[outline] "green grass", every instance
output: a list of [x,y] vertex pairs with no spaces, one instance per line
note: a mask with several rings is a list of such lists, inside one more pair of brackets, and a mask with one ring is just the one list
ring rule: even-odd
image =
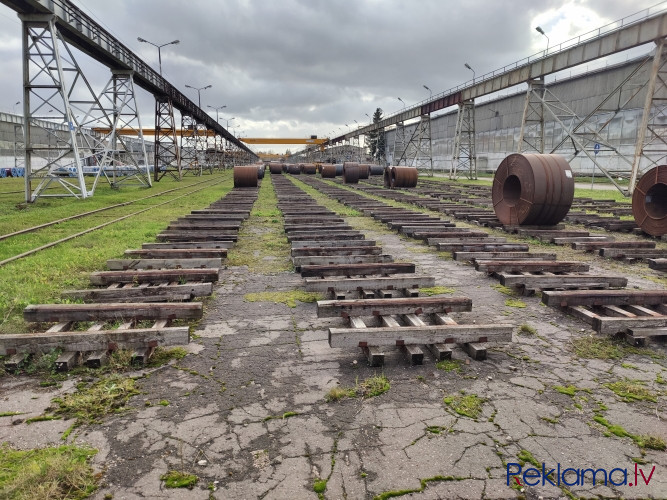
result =
[[535,335],[537,334],[537,330],[533,327],[532,326],[525,323],[521,325],[520,326],[518,332],[521,335]]
[[572,341],[573,349],[576,355],[582,358],[593,359],[620,359],[630,354],[645,355],[657,360],[665,356],[649,348],[639,348],[630,346],[622,340],[618,340],[607,337],[583,337]]
[[660,437],[648,435],[635,435],[630,433],[621,426],[609,423],[602,415],[594,415],[593,420],[607,429],[607,436],[614,435],[618,437],[629,437],[641,448],[646,448],[661,451],[665,451],[667,448],[665,441]]
[[281,213],[277,208],[277,198],[270,176],[264,176],[258,194],[258,198],[252,209],[250,217],[244,222],[238,235],[238,241],[228,252],[227,263],[232,266],[247,266],[250,271],[263,274],[271,274],[292,270],[293,266],[290,260],[290,246],[284,231],[284,220]]
[[395,490],[387,491],[379,494],[372,498],[375,500],[385,500],[406,495],[409,495],[413,493],[421,493],[428,487],[428,483],[437,482],[444,482],[459,481],[469,479],[465,477],[445,476],[437,476],[421,479],[420,480],[420,487],[418,488]]
[[196,475],[178,471],[172,470],[159,477],[161,480],[165,482],[165,486],[168,488],[185,488],[192,489],[198,481],[198,477]]
[[11,500],[50,500],[81,499],[89,497],[97,488],[97,478],[89,462],[98,450],[73,446],[65,446],[26,450],[16,450],[3,443],[0,447],[0,498]]
[[448,372],[454,371],[458,373],[462,372],[462,365],[461,361],[452,359],[447,359],[436,363],[436,368],[443,371]]
[[476,420],[480,415],[484,399],[474,394],[468,395],[453,395],[445,397],[443,401],[455,412],[460,415],[468,417]]
[[92,423],[99,423],[105,416],[126,411],[125,405],[131,397],[139,393],[133,378],[112,374],[90,383],[83,382],[78,385],[77,391],[58,398],[54,398],[52,402],[54,406],[52,410],[54,414],[77,419],[77,424]]
[[156,367],[161,366],[167,363],[172,360],[179,360],[183,358],[187,355],[187,351],[182,347],[175,347],[169,348],[160,346],[156,348],[147,365],[149,367]]
[[553,387],[559,393],[574,397],[577,392],[586,392],[590,393],[591,391],[588,389],[582,389],[572,385],[564,386],[557,385]]
[[289,411],[281,415],[271,415],[264,418],[263,421],[267,421],[271,420],[280,419],[284,420],[291,417],[298,416],[299,412]]
[[313,484],[313,489],[315,493],[322,494],[326,489],[328,480],[324,479],[316,479]]
[[325,396],[325,401],[329,402],[333,402],[348,398],[362,397],[366,399],[378,396],[387,392],[390,388],[390,383],[386,376],[383,374],[369,377],[360,383],[357,379],[354,387],[334,387],[329,390]]
[[295,308],[297,305],[297,301],[304,303],[313,303],[324,298],[322,294],[314,292],[307,292],[300,290],[292,290],[290,291],[262,292],[245,294],[243,299],[247,302],[272,302],[278,304],[284,304],[291,308]]
[[499,284],[494,284],[490,287],[501,293],[510,296],[516,296],[518,292],[515,288],[509,287]]
[[456,290],[453,288],[438,286],[433,287],[427,287],[419,289],[420,294],[427,295],[425,296],[430,296],[442,294],[448,294],[455,293]]
[[[143,242],[154,241],[156,234],[165,228],[168,222],[195,209],[205,207],[222,196],[231,189],[232,181],[228,173],[210,178],[211,186],[162,206],[69,241],[0,267],[0,333],[25,333],[33,328],[23,321],[22,310],[29,304],[62,302],[60,295],[63,290],[89,287],[89,273],[105,269],[107,259],[121,257],[126,249],[140,247]],[[149,195],[155,191],[128,187],[120,190],[101,189],[91,198],[85,200],[63,199],[44,199],[22,211],[5,204],[0,204],[0,234],[31,226],[68,215],[79,213],[109,204]],[[5,240],[0,247],[0,260],[119,216],[183,195],[183,191],[178,191],[156,198],[139,202],[118,212],[111,210],[96,216],[80,219]],[[165,179],[156,185],[156,189],[173,188],[200,182],[202,179],[187,179],[181,184]],[[225,179],[221,184],[216,182]]]
[[518,299],[509,298],[505,300],[505,305],[509,307],[518,308],[526,308],[526,304],[522,301]]
[[25,413],[23,412],[0,412],[0,417],[7,417],[21,415]]
[[644,381],[625,379],[610,383],[602,384],[615,393],[618,397],[627,402],[642,401],[644,400],[653,402],[657,402],[657,394],[645,387]]

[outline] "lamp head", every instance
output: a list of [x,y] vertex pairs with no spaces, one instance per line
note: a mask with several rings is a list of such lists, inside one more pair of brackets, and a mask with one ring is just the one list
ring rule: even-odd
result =
[[146,40],[140,37],[137,37],[137,40],[140,42],[147,42]]
[[468,69],[472,71],[472,70],[471,66],[467,63],[465,63],[464,66]]
[[535,28],[537,32],[543,35],[545,35],[545,33],[541,27],[539,26],[538,26]]

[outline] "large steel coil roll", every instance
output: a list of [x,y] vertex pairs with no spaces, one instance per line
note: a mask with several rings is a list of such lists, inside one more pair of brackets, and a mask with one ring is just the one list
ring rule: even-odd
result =
[[383,183],[385,188],[391,188],[391,171],[392,167],[390,166],[386,166],[383,171]]
[[306,163],[301,165],[301,169],[302,173],[309,175],[313,175],[316,174],[317,169],[315,164],[311,163]]
[[282,164],[278,163],[271,163],[269,166],[270,173],[273,174],[282,174],[283,171]]
[[265,174],[265,166],[263,165],[259,165],[261,166],[257,167],[257,173],[258,179],[263,179]]
[[342,176],[343,174],[343,164],[334,164],[334,165],[336,169],[336,176]]
[[358,163],[354,162],[344,162],[343,167],[343,179],[344,183],[349,184],[358,183],[359,179],[359,167]]
[[234,182],[234,187],[257,187],[258,183],[258,169],[256,165],[251,166],[235,166],[233,170]]
[[574,195],[574,177],[569,165],[562,156],[549,154],[511,154],[501,162],[495,174],[492,189],[492,198],[496,216],[504,225],[554,225],[562,221],[570,209]]
[[336,165],[322,165],[321,168],[321,174],[322,178],[334,178],[336,175]]
[[662,165],[653,168],[644,174],[636,186],[633,194],[632,205],[633,215],[636,222],[644,232],[654,236],[661,236],[667,234],[667,165]]
[[397,188],[409,188],[416,187],[418,180],[418,170],[414,167],[398,167],[394,166],[389,168],[391,168],[390,181],[390,186],[392,189]]
[[370,165],[370,174],[371,176],[378,175],[383,175],[385,166],[378,165],[374,164]]
[[371,165],[369,164],[365,164],[359,163],[360,174],[359,177],[361,179],[367,179],[370,177],[370,173]]
[[291,164],[287,166],[287,173],[295,175],[299,175],[301,172],[300,164]]

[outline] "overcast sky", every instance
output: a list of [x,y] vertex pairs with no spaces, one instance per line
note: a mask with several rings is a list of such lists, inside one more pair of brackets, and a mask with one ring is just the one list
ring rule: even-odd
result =
[[[158,44],[178,39],[182,42],[162,49],[163,75],[196,103],[198,94],[184,86],[213,86],[202,92],[202,107],[215,115],[207,106],[228,106],[220,112],[221,124],[233,117],[229,129],[248,137],[294,137],[339,135],[349,125],[363,124],[378,106],[388,115],[402,108],[399,97],[409,105],[430,96],[425,84],[436,94],[471,79],[473,73],[463,66],[468,62],[478,76],[545,49],[548,39],[534,30],[539,24],[546,33],[552,46],[658,3],[654,0],[575,0],[566,2],[554,0],[336,0],[154,0],[74,0],[76,4],[157,69],[157,49],[137,41],[137,35]],[[22,97],[20,23],[14,11],[0,4],[0,110],[11,111]],[[110,76],[108,70],[82,55],[80,59],[94,88],[100,91]],[[153,97],[141,90],[140,105],[144,126],[153,126]],[[282,147],[266,147],[278,152]]]

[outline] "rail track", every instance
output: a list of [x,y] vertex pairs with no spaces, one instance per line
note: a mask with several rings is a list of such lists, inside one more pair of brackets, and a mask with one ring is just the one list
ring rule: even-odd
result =
[[368,186],[342,187],[310,176],[301,180],[342,203],[373,217],[404,235],[427,243],[439,250],[451,252],[456,261],[472,262],[477,271],[485,273],[499,280],[500,284],[515,289],[524,296],[540,292],[545,304],[558,307],[590,324],[597,332],[610,335],[622,334],[632,345],[645,345],[648,339],[667,336],[667,291],[626,290],[627,277],[603,273],[591,273],[588,264],[577,261],[558,261],[555,254],[531,252],[528,244],[509,243],[505,237],[489,235],[486,231],[456,227],[455,223],[417,211],[394,207],[376,197],[382,197],[414,204],[420,203],[421,208],[436,210],[441,209],[439,200],[428,201],[412,195],[386,190],[379,190]]
[[201,318],[203,311],[202,303],[191,300],[211,294],[228,249],[234,245],[241,224],[248,216],[257,196],[257,189],[234,189],[204,210],[194,210],[188,215],[172,222],[157,238],[157,242],[145,242],[140,249],[127,249],[123,259],[111,259],[107,261],[108,270],[90,274],[91,289],[64,291],[62,297],[76,303],[29,305],[24,311],[24,320],[44,327],[44,332],[0,336],[0,355],[7,356],[4,362],[6,371],[18,370],[32,355],[58,349],[62,351],[56,362],[57,369],[64,370],[83,363],[91,367],[99,367],[107,361],[110,352],[120,348],[132,350],[134,362],[145,362],[158,345],[188,344],[189,340],[189,326],[175,323]]
[[125,207],[137,202],[161,196],[165,194],[172,194],[174,192],[204,184],[205,186],[192,190],[163,202],[157,203],[145,208],[113,219],[67,236],[33,248],[7,258],[0,260],[0,267],[15,261],[35,254],[41,251],[71,240],[94,231],[102,229],[108,226],[121,221],[144,213],[152,209],[167,205],[177,200],[188,197],[194,193],[207,189],[224,181],[224,179],[217,182],[206,181],[187,186],[176,188],[160,193],[128,202],[118,204],[60,219],[22,230],[0,236],[0,240],[4,240],[24,234],[38,231],[54,225],[94,215],[100,212],[113,209]]
[[323,206],[284,176],[271,174],[278,199],[278,206],[285,218],[285,230],[292,247],[292,259],[296,269],[304,277],[306,290],[326,293],[329,299],[317,302],[317,317],[341,318],[345,325],[329,327],[329,343],[331,347],[346,348],[361,348],[372,366],[383,365],[385,357],[384,348],[399,346],[411,364],[422,364],[424,359],[424,345],[437,362],[451,357],[452,347],[458,343],[472,359],[481,360],[486,358],[487,342],[511,342],[513,326],[508,324],[475,324],[468,312],[472,310],[472,300],[467,297],[420,297],[419,288],[434,286],[434,276],[416,275],[414,263],[395,262],[391,255],[383,254],[382,249],[375,241],[366,240],[364,234],[351,228],[344,219]]

